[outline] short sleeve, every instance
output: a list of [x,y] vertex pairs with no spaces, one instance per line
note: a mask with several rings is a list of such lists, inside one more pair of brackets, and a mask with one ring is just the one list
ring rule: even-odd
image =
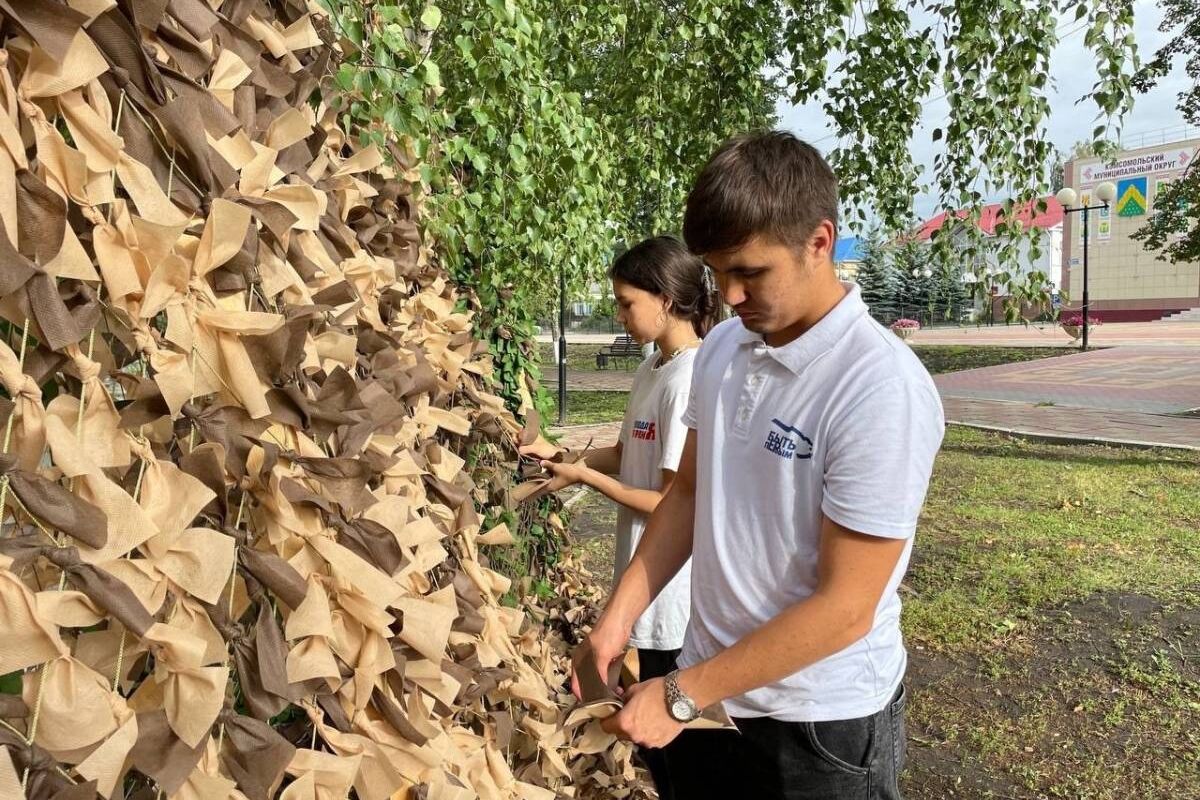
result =
[[[700,366],[702,357],[705,353],[703,343],[693,359],[691,374],[688,383],[688,388],[682,400],[683,405],[680,419],[683,428],[695,430],[698,426],[698,416],[697,399],[700,395],[696,388],[702,371]],[[682,432],[686,439],[686,430]]]
[[682,413],[681,421],[684,427],[693,430],[697,428],[697,410],[695,407],[695,402],[696,392],[689,392],[687,403]]
[[677,471],[690,427],[685,423],[684,418],[690,407],[691,379],[685,378],[673,382],[666,387],[660,402],[659,419],[662,427],[661,442],[661,455],[658,467],[663,470]]
[[941,403],[933,387],[915,379],[899,378],[874,387],[864,398],[838,415],[830,426],[826,457],[822,511],[833,522],[856,532],[888,538],[908,538],[914,535],[927,490],[935,458],[943,438],[945,425]]

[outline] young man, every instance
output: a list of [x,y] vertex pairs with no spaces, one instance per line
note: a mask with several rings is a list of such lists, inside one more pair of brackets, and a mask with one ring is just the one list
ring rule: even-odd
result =
[[[715,328],[697,353],[686,423],[690,429],[676,480],[653,514],[633,559],[583,648],[590,648],[601,675],[624,650],[633,622],[687,559],[692,557],[692,616],[676,673],[632,687],[621,712],[605,722],[608,730],[642,745],[664,749],[677,800],[718,797],[896,800],[904,751],[904,650],[897,587],[906,569],[920,509],[944,430],[941,402],[929,375],[904,343],[870,318],[855,286],[838,282],[832,262],[838,207],[836,179],[818,151],[784,132],[735,137],[721,147],[702,171],[689,197],[684,222],[685,241],[712,268],[725,301],[738,315]],[[681,731],[698,710],[721,701],[741,732]]]

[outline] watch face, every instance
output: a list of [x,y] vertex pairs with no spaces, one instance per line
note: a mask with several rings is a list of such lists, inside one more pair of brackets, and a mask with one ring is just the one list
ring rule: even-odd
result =
[[692,705],[685,700],[681,699],[675,701],[671,707],[671,715],[678,721],[691,721],[693,714]]

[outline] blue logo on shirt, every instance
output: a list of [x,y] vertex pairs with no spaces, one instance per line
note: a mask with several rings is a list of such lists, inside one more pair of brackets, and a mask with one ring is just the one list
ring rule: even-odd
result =
[[786,460],[799,459],[808,459],[812,457],[813,447],[812,440],[803,434],[799,429],[785,423],[774,417],[771,424],[780,429],[782,434],[770,429],[763,448]]

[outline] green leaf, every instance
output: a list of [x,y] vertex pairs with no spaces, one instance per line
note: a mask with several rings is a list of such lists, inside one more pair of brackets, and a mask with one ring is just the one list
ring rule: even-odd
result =
[[436,5],[428,5],[422,13],[420,19],[421,25],[427,30],[435,30],[440,26],[442,19],[442,13],[440,8]]
[[434,61],[430,60],[426,60],[423,65],[424,73],[424,80],[427,85],[437,87],[441,85],[441,78],[440,69]]

